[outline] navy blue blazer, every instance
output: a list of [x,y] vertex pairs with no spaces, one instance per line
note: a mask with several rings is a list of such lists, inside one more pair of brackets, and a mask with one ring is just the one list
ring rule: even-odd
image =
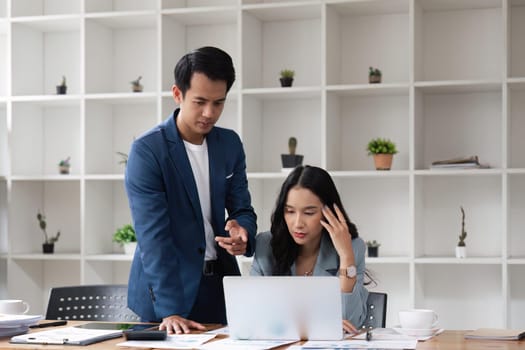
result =
[[[131,268],[128,286],[128,307],[145,320],[159,320],[170,315],[188,316],[196,298],[202,274],[206,246],[202,214],[196,185],[183,141],[176,126],[177,109],[167,120],[147,132],[133,142],[126,167],[125,184],[138,242]],[[249,238],[246,256],[252,256],[255,246],[256,216],[251,204],[246,173],[245,153],[239,136],[232,130],[214,127],[206,137],[208,146],[212,216],[212,224],[215,235],[230,236],[224,229],[226,220],[234,219],[249,232]],[[217,254],[225,274],[240,275],[236,259],[217,245]],[[228,218],[224,218],[227,210]]]
[[[352,292],[348,293],[342,293],[343,319],[349,320],[353,325],[359,328],[364,323],[367,312],[367,305],[368,291],[364,285],[365,265],[365,255],[366,247],[364,241],[359,237],[352,239],[352,244],[357,272],[357,279]],[[273,275],[273,270],[274,258],[270,244],[272,235],[270,231],[257,234],[256,239],[256,250],[250,273],[255,276],[269,276]],[[313,272],[313,276],[338,276],[339,272],[339,256],[328,234],[323,234],[319,252]],[[291,267],[291,274],[296,275],[294,262]]]

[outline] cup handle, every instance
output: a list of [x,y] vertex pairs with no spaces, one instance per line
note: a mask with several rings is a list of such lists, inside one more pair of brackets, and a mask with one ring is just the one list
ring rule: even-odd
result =
[[438,324],[438,316],[436,312],[434,312],[433,315],[432,329],[436,327]]
[[25,314],[29,311],[30,307],[30,306],[27,302],[23,301],[24,306],[25,304],[25,310],[21,313],[24,314]]

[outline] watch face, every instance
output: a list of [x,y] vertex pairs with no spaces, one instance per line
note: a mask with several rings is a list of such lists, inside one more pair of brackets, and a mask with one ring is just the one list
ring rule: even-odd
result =
[[354,265],[350,265],[352,266],[347,267],[346,272],[347,277],[352,278],[356,276],[356,267]]

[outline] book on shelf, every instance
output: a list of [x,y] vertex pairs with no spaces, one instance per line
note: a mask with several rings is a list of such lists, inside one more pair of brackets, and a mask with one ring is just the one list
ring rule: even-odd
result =
[[468,332],[464,335],[465,339],[475,339],[498,340],[519,340],[525,337],[525,330],[511,329],[484,328],[480,328],[475,330]]
[[485,164],[480,164],[478,156],[470,156],[468,157],[460,157],[443,160],[435,161],[431,163],[431,169],[470,169],[485,168],[489,168],[489,166]]

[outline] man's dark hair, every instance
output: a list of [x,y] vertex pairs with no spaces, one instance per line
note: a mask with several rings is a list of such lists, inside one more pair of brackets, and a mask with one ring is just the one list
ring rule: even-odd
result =
[[235,80],[235,72],[232,60],[228,53],[218,48],[209,46],[196,49],[188,53],[181,58],[176,65],[174,71],[175,83],[184,97],[186,92],[190,87],[191,79],[194,73],[198,72],[207,76],[210,80],[217,81],[225,81],[227,87],[226,92],[229,91]]

